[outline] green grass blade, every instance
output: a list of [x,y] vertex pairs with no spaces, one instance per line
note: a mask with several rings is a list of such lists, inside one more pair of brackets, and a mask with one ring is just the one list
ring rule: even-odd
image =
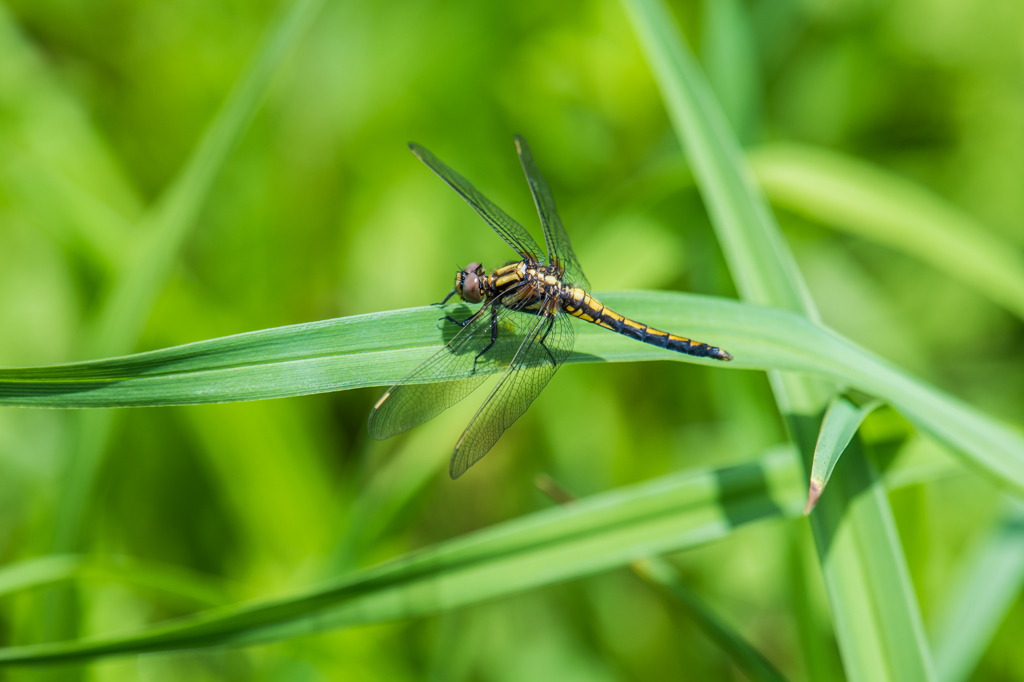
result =
[[[166,281],[215,178],[232,147],[237,143],[259,106],[275,72],[309,24],[323,0],[297,0],[283,9],[270,28],[253,60],[206,131],[196,149],[160,200],[140,218],[135,242],[123,260],[113,268],[117,275],[94,326],[82,344],[85,355],[113,355],[129,352],[134,347],[158,295]],[[84,414],[72,421],[64,461],[62,492],[56,511],[51,549],[56,553],[78,552],[83,548],[83,528],[114,421],[114,414]],[[75,621],[70,615],[70,599],[68,593],[52,595],[41,614],[43,631],[53,638],[69,637]]]
[[76,555],[52,555],[8,564],[0,567],[0,595],[6,595],[31,588],[45,585],[75,577],[84,564],[83,558]]
[[113,290],[104,309],[94,347],[104,354],[128,352],[134,344],[156,297],[166,280],[184,242],[195,223],[199,211],[229,153],[242,136],[260,106],[278,68],[299,41],[325,0],[296,0],[283,7],[246,70],[239,79],[187,162],[161,198],[141,220],[146,236],[142,246]]
[[124,262],[128,249],[137,235],[128,219],[105,202],[34,158],[12,147],[6,149],[0,167],[0,184],[17,209],[31,218],[32,222],[63,246],[81,250],[88,254],[108,271],[115,271]]
[[[624,0],[647,60],[652,69],[708,211],[738,291],[745,300],[802,313],[815,323],[821,319],[799,270],[733,133],[665,4],[659,0]],[[935,676],[920,614],[882,483],[859,451],[842,468],[848,471],[844,487],[859,483],[847,496],[829,496],[821,513],[810,517],[845,667],[852,680],[931,680]],[[827,384],[791,374],[769,373],[776,400],[805,461],[811,461],[825,401],[834,389]],[[845,572],[859,565],[870,580],[848,581]]]
[[[335,319],[254,332],[113,359],[48,367],[0,370],[0,405],[47,407],[95,407],[177,405],[274,398],[361,387],[390,385],[439,349],[450,330],[439,324],[437,308],[425,307]],[[728,349],[737,357],[729,366],[644,345],[593,325],[577,324],[577,346],[570,362],[674,360],[737,368],[790,371],[821,376],[848,385],[887,401],[915,424],[966,457],[967,462],[1001,481],[1024,491],[1024,438],[965,404],[912,377],[842,337],[794,313],[708,297],[664,292],[601,293],[601,301],[650,324],[690,334]],[[820,429],[813,428],[812,446]]]
[[[738,632],[715,614],[711,607],[687,587],[674,565],[669,560],[654,556],[632,562],[630,567],[637,576],[667,593],[681,603],[705,634],[720,647],[749,678],[754,681],[779,682],[784,679],[780,672]],[[534,480],[537,488],[555,502],[564,505],[574,503],[577,499],[549,476],[542,474]]]
[[770,209],[714,96],[678,31],[675,21],[664,5],[656,0],[624,0],[646,58],[653,72],[693,173],[696,178],[734,280],[742,297],[750,302],[798,311],[816,318],[813,301],[776,224]]
[[104,561],[82,555],[49,555],[0,566],[0,596],[68,580],[93,580],[114,581],[146,588],[205,606],[219,605],[228,601],[227,592],[217,581],[176,567],[121,558],[114,561]]
[[759,124],[761,86],[757,53],[757,42],[750,14],[745,4],[740,0],[705,0],[702,4],[703,20],[701,42],[701,58],[709,80],[733,129],[744,144],[749,144],[755,137]]
[[[903,680],[934,679],[935,675],[913,587],[903,554],[892,550],[900,543],[883,482],[863,454],[859,440],[854,438],[835,470],[829,492],[812,514],[812,527],[829,594],[829,599],[846,674],[850,680]],[[866,530],[882,535],[864,535]]]
[[881,404],[879,401],[872,401],[859,408],[843,396],[836,396],[830,404],[825,414],[814,451],[807,503],[805,513],[809,514],[820,498],[836,464],[867,415]]
[[[298,0],[284,8],[274,22],[253,60],[214,119],[187,163],[162,197],[141,219],[139,241],[128,262],[122,264],[93,332],[85,345],[87,355],[114,355],[130,352],[147,320],[152,306],[164,284],[217,174],[231,149],[240,138],[261,103],[277,68],[297,42],[324,0]],[[88,415],[77,420],[67,459],[65,491],[58,509],[53,547],[58,553],[79,550],[82,522],[113,422],[109,415]]]
[[941,682],[964,682],[969,679],[1001,623],[1016,601],[1024,585],[1024,507],[1015,501],[1008,505],[1009,509],[986,536],[967,551],[962,570],[955,580],[933,630],[936,668]]
[[350,509],[345,532],[335,547],[327,567],[330,575],[344,573],[357,565],[361,554],[382,536],[421,491],[447,467],[449,452],[435,447],[447,419],[442,417],[425,424],[411,433],[388,459],[361,488]]
[[[92,123],[89,108],[82,103],[61,76],[49,47],[40,48],[33,39],[37,34],[22,29],[5,3],[0,8],[0,126],[0,147],[5,151],[0,166],[5,172],[13,171],[21,159],[27,156],[76,189],[109,206],[112,211],[127,218],[136,218],[141,212],[140,201],[104,141],[100,128]],[[90,232],[85,228],[81,235],[88,242]]]
[[767,659],[733,628],[719,617],[709,606],[686,586],[675,567],[669,562],[661,558],[654,557],[638,561],[633,564],[635,572],[649,582],[662,588],[683,604],[702,629],[729,657],[732,662],[753,682],[785,682],[785,677]]
[[775,449],[762,459],[731,467],[677,473],[641,484],[586,498],[568,506],[548,509],[416,552],[352,575],[298,596],[217,610],[124,636],[0,649],[0,663],[42,663],[92,658],[100,656],[229,644],[238,645],[292,637],[311,632],[422,616],[620,567],[647,556],[681,550],[721,538],[739,526],[762,519],[799,516],[802,499],[799,466],[791,448]]
[[1024,319],[1024,256],[1015,245],[1004,241],[977,220],[930,191],[905,178],[843,155],[813,147],[791,144],[779,144],[758,149],[751,153],[750,160],[766,192],[774,204],[816,221],[889,247],[919,259],[963,282]]

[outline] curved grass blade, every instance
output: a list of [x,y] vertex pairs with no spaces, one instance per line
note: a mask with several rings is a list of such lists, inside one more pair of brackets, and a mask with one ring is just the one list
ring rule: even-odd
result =
[[121,636],[0,649],[0,663],[45,663],[88,659],[103,656],[229,644],[241,645],[294,637],[307,633],[426,615],[620,567],[647,556],[682,550],[725,536],[738,526],[769,518],[799,516],[802,499],[799,465],[790,447],[774,448],[761,459],[735,466],[679,473],[580,500],[572,506],[548,509],[413,553],[296,596],[217,610]]
[[817,320],[814,303],[769,207],[717,102],[667,8],[657,0],[623,0],[651,68],[704,200],[738,291],[749,302],[801,312]]
[[[47,407],[97,407],[178,405],[275,398],[362,387],[391,385],[441,346],[450,331],[438,324],[436,307],[424,307],[317,322],[254,332],[113,359],[48,367],[0,370],[0,405]],[[964,456],[967,463],[995,478],[997,482],[1024,491],[1024,437],[969,406],[912,377],[841,336],[794,313],[703,296],[661,292],[600,293],[603,302],[662,328],[679,329],[734,350],[736,358],[728,367],[798,372],[827,378],[881,398],[923,430]],[[703,363],[713,362],[653,348],[588,324],[576,327],[577,345],[568,362],[617,362],[663,360]],[[809,436],[813,447],[819,431],[817,423]]]
[[917,258],[954,277],[1024,319],[1024,256],[1017,247],[1004,241],[978,220],[926,189],[905,178],[858,160],[822,149],[787,143],[759,148],[750,154],[750,161],[765,191],[774,204],[816,221],[884,245]]
[[964,682],[969,679],[1000,625],[1024,588],[1024,505],[1017,500],[1007,503],[1007,509],[988,534],[968,550],[964,565],[953,585],[935,626],[933,637],[936,667],[941,682]]
[[68,580],[95,580],[114,581],[147,588],[181,599],[207,606],[221,605],[228,601],[227,590],[211,578],[196,575],[177,567],[120,558],[115,561],[104,561],[82,555],[49,555],[0,566],[0,596]]
[[809,514],[818,502],[837,462],[865,418],[875,409],[881,405],[881,401],[871,401],[859,408],[843,396],[836,396],[830,404],[825,414],[814,451],[807,503],[804,510],[804,514]]
[[[623,0],[681,141],[738,291],[745,300],[803,313],[811,323],[821,322],[812,297],[733,133],[664,2],[660,0]],[[929,680],[935,677],[920,613],[884,489],[876,473],[859,451],[846,459],[847,481],[842,481],[846,495],[829,495],[824,506],[811,520],[844,663],[850,680]],[[819,430],[824,404],[835,388],[821,381],[772,371],[768,374],[780,409],[806,462],[813,458],[813,440]],[[918,423],[924,415],[903,413]]]

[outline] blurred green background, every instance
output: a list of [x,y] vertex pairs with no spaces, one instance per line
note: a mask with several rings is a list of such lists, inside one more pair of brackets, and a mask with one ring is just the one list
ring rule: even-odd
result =
[[[478,260],[491,268],[511,258],[510,250],[405,147],[410,139],[427,146],[530,229],[540,232],[512,142],[514,132],[528,138],[595,290],[668,289],[735,297],[734,288],[655,85],[620,5],[612,0],[496,3],[453,1],[326,2],[274,80],[266,101],[217,174],[169,267],[135,330],[104,327],[104,306],[133,260],[130,234],[172,184],[281,9],[273,1],[9,0],[0,13],[0,366],[44,365],[167,346],[267,327],[431,303],[447,293],[456,265]],[[447,478],[446,460],[472,403],[391,442],[372,442],[364,425],[378,388],[259,403],[123,411],[102,418],[58,411],[0,409],[0,562],[7,563],[60,549],[172,566],[218,601],[277,595],[323,578],[551,505],[532,483],[544,471],[580,497],[691,467],[743,462],[787,437],[764,374],[667,363],[567,365],[488,457],[455,484]],[[943,0],[709,0],[671,4],[741,139],[770,171],[772,143],[796,142],[866,161],[942,196],[1015,251],[1024,243],[1024,51],[1024,6],[1007,0],[960,3]],[[561,680],[744,679],[681,609],[623,570],[414,622],[343,631],[239,651],[163,654],[101,662],[72,671],[94,680],[246,679],[473,680]],[[991,297],[908,254],[809,217],[767,190],[827,325],[992,415],[1018,423],[1024,401],[1021,319]],[[791,679],[807,679],[807,656],[842,674],[805,522],[776,521],[742,529],[724,541],[673,557],[689,585]],[[942,466],[945,455],[887,410],[865,424],[865,438],[904,443],[904,455],[938,464],[931,479],[889,493],[925,621],[933,619],[965,549],[1001,510],[994,488],[976,475]],[[208,606],[200,600],[93,576],[69,599],[38,589],[0,599],[0,642],[7,645],[132,628]],[[373,475],[395,457],[435,472],[380,520],[354,503]],[[1008,680],[1024,677],[1024,607],[1010,608],[973,679]],[[800,642],[793,614],[807,580],[824,644],[812,653]],[[76,453],[95,434],[95,470],[75,465]],[[70,499],[71,479],[90,481],[83,500]],[[5,680],[37,679],[35,671],[0,671]],[[600,428],[567,429],[587,418]]]

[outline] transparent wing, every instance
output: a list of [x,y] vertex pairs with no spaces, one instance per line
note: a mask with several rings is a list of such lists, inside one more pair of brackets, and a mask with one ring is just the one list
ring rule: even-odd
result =
[[477,190],[468,181],[437,158],[430,151],[415,143],[410,143],[409,147],[415,155],[448,184],[490,224],[493,229],[523,258],[529,258],[539,263],[543,261],[541,249],[525,228],[514,220]]
[[[400,434],[431,419],[470,394],[490,375],[509,365],[515,356],[526,330],[520,314],[498,303],[493,302],[484,305],[448,344],[385,393],[371,411],[368,421],[369,434],[375,439],[382,440]],[[498,333],[496,342],[477,362],[474,372],[474,361],[490,342],[492,337],[492,315],[496,317]]]
[[574,342],[574,334],[568,316],[555,306],[551,306],[555,311],[552,316],[541,315],[535,316],[527,334],[523,338],[511,365],[476,414],[456,444],[450,463],[450,474],[453,479],[457,478],[489,451],[505,430],[519,418],[536,398],[571,352]]
[[563,270],[563,281],[567,284],[589,290],[590,286],[575,255],[569,238],[558,215],[552,193],[549,186],[537,167],[528,144],[521,136],[515,135],[515,141],[520,160],[532,192],[544,231],[548,254],[548,264],[557,266]]

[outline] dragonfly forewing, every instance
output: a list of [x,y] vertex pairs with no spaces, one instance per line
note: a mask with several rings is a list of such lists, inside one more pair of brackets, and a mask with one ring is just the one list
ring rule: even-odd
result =
[[531,151],[524,138],[516,134],[515,139],[517,151],[541,220],[548,252],[548,263],[559,267],[563,272],[562,281],[569,285],[589,290],[590,285],[571,246],[571,242],[557,212],[553,195],[548,184],[537,166]]
[[543,262],[543,251],[526,229],[481,193],[465,178],[445,164],[424,147],[410,142],[409,147],[413,153],[460,195],[520,256],[538,262]]

